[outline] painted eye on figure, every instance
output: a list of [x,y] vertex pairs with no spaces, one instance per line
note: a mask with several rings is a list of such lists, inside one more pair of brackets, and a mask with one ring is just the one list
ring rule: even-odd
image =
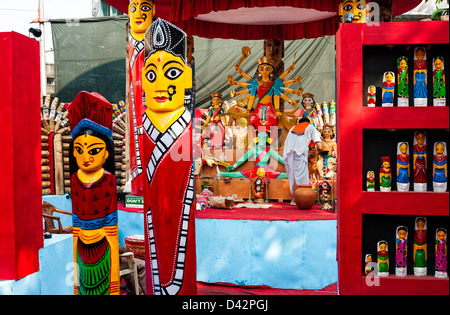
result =
[[177,68],[173,67],[167,70],[165,74],[166,77],[172,80],[174,80],[180,76],[183,72],[183,71]]
[[96,155],[102,151],[104,149],[102,148],[94,148],[90,150],[87,152],[91,155]]
[[145,75],[148,80],[153,83],[156,79],[156,73],[152,70],[150,70],[150,71],[145,74],[147,75]]
[[76,150],[78,154],[83,154],[83,152],[84,152],[82,148],[78,147],[75,147],[75,151]]
[[142,7],[141,5],[141,11],[147,12],[151,10],[151,7],[147,5],[143,5]]
[[130,12],[133,13],[136,11],[136,7],[134,6],[130,8]]
[[347,11],[351,11],[352,10],[352,6],[350,5],[346,5],[345,7],[344,5],[344,10]]

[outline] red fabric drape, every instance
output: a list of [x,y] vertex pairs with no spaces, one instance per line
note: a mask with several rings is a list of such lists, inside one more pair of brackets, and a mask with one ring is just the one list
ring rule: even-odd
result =
[[248,40],[275,39],[292,40],[304,38],[315,38],[327,35],[334,35],[338,28],[339,24],[337,16],[328,19],[304,23],[280,25],[243,25],[206,22],[192,19],[180,22],[173,21],[177,25],[187,33],[207,38],[218,38],[231,39]]
[[254,25],[214,23],[196,20],[194,18],[199,15],[215,11],[223,11],[232,10],[240,8],[247,8],[277,6],[288,6],[309,9],[315,9],[319,11],[335,12],[337,15],[338,5],[338,0],[323,1],[303,0],[223,0],[219,1],[209,0],[196,0],[190,1],[172,0],[170,20],[189,34],[194,34],[201,37],[212,38],[231,38],[243,40],[278,39],[291,40],[305,38],[314,38],[326,35],[334,35],[337,30],[339,25],[337,16],[327,19],[304,23],[279,25]]
[[339,0],[320,1],[310,0],[219,0],[192,0],[188,1],[178,0],[172,0],[171,9],[170,20],[174,22],[179,22],[194,18],[199,15],[208,13],[214,11],[226,11],[241,8],[268,7],[275,6],[281,7],[286,6],[310,9],[315,9],[319,11],[335,12],[338,13]]

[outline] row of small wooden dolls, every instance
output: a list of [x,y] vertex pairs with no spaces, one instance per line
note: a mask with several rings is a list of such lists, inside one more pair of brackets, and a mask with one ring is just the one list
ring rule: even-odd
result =
[[[427,154],[426,135],[425,131],[416,131],[414,136],[413,155],[413,174],[412,178],[414,191],[427,191]],[[433,181],[433,191],[438,192],[445,192],[447,189],[447,147],[446,142],[439,141],[434,144],[432,177]],[[410,172],[410,155],[408,142],[399,142],[397,146],[397,153],[396,182],[398,191],[409,191],[411,179]],[[392,179],[391,164],[390,157],[381,157],[381,166],[379,174],[380,191],[391,191]],[[375,191],[375,174],[373,170],[368,170],[367,175],[366,186],[368,191]]]
[[[409,106],[409,86],[408,59],[406,56],[402,56],[397,59],[397,76],[392,71],[388,71],[383,74],[382,93],[382,98],[381,103],[383,107],[392,107],[394,104],[394,90],[397,86],[397,106],[402,107]],[[414,106],[427,106],[428,89],[427,74],[427,55],[425,47],[416,47],[414,51],[413,90]],[[445,79],[444,58],[440,56],[436,56],[433,60],[433,106],[446,106],[446,86]],[[376,87],[372,84],[368,89],[367,105],[373,108],[376,104]]]
[[[415,221],[413,259],[414,276],[426,276],[428,267],[427,262],[427,221],[425,217],[417,217]],[[377,243],[377,264],[373,263],[371,254],[365,254],[365,275],[367,276],[375,274],[379,276],[389,276],[389,258],[388,241],[382,240]],[[408,240],[408,228],[405,226],[399,226],[396,230],[395,257],[395,275],[402,277],[407,276],[407,268],[408,250],[407,246]],[[436,229],[435,236],[435,264],[434,268],[435,272],[435,277],[442,278],[447,278],[447,230],[441,227]]]

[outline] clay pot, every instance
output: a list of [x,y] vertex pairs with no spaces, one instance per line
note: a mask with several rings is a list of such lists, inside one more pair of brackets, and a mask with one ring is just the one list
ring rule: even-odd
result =
[[293,197],[296,204],[299,209],[304,210],[308,210],[312,208],[317,198],[317,195],[311,185],[298,185],[298,186],[294,191]]

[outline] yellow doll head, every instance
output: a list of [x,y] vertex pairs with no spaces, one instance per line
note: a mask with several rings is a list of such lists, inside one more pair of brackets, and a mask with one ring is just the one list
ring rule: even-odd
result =
[[399,68],[403,69],[401,70],[407,69],[407,59],[406,61],[405,57],[401,57],[399,61],[399,65],[398,63]]
[[441,241],[446,240],[446,236],[447,234],[445,229],[443,228],[439,228],[438,230],[437,228],[436,236],[439,241]]
[[179,109],[185,106],[185,96],[190,96],[189,92],[192,87],[192,69],[186,64],[186,34],[179,28],[163,20],[157,19],[152,25],[146,33],[145,44],[145,61],[142,74],[142,83],[145,96],[145,104],[150,111],[157,112],[171,112]]
[[404,226],[400,226],[397,230],[397,234],[398,238],[404,240],[402,239],[406,239],[407,235],[407,228]]
[[130,20],[130,26],[132,34],[138,37],[139,40],[143,40],[146,31],[152,23],[155,15],[155,6],[153,0],[131,0],[128,7],[128,13]]
[[393,81],[393,76],[392,72],[386,72],[385,75],[385,79],[387,83],[389,83]]
[[399,147],[399,151],[403,154],[407,154],[408,150],[408,144],[404,142],[400,144]]
[[106,143],[101,138],[87,134],[85,134],[77,137],[74,141],[74,146],[73,154],[76,159],[78,167],[82,170],[87,173],[91,172],[95,172],[101,169],[110,155],[106,148]]
[[437,142],[435,146],[435,150],[437,155],[440,156],[442,156],[443,155],[445,151],[445,147],[443,143],[441,142]]
[[270,59],[265,56],[258,60],[258,66],[257,70],[260,75],[263,76],[271,76],[274,70],[274,64],[273,60]]
[[339,16],[340,22],[351,23],[365,23],[369,8],[365,0],[343,0],[339,5]]
[[443,60],[441,58],[443,57],[436,57],[434,61],[434,66],[436,70],[441,70],[443,67]]

